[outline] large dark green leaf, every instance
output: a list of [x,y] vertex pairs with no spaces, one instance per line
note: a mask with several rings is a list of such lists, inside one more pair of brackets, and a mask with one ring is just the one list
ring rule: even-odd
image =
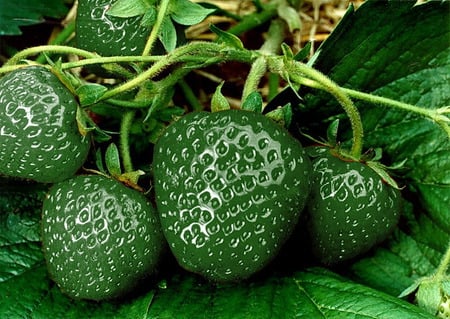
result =
[[149,309],[148,319],[164,318],[169,319],[239,319],[256,318],[260,319],[325,318],[355,319],[364,318],[409,318],[433,318],[416,307],[401,300],[364,286],[353,283],[328,271],[318,268],[313,268],[302,272],[295,273],[291,276],[274,276],[261,281],[256,281],[246,284],[219,287],[206,284],[192,277],[177,277],[169,281],[166,287],[157,291],[154,299]]
[[57,18],[62,18],[68,11],[64,0],[48,0],[44,1],[40,0],[18,0],[14,1],[6,0],[0,0],[0,36],[5,35],[19,35],[22,33],[19,27],[23,26],[41,23],[44,21],[44,17]]

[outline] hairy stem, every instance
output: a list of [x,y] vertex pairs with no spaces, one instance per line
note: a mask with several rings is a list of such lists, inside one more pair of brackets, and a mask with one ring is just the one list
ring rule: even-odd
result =
[[[387,107],[396,109],[419,115],[432,121],[441,127],[446,133],[450,140],[450,125],[449,127],[450,120],[448,116],[443,112],[438,109],[429,109],[419,106],[406,103],[396,100],[371,94],[351,89],[341,87],[341,90],[346,93],[349,97],[376,105],[382,105]],[[327,90],[323,85],[313,80],[304,78],[305,79],[299,79],[298,83],[309,87],[323,90]]]
[[159,6],[158,10],[158,14],[155,23],[152,28],[151,32],[144,48],[142,55],[145,56],[149,55],[158,37],[164,19],[167,14],[167,11],[169,6],[170,0],[161,0],[160,6]]
[[[230,49],[224,50],[220,44],[207,42],[193,42],[189,44],[178,48],[165,56],[165,58],[158,61],[149,68],[134,78],[110,90],[103,95],[100,100],[108,99],[120,93],[136,88],[144,82],[156,76],[166,69],[171,65],[178,63],[194,63],[195,68],[204,67],[221,62],[230,61],[239,61],[249,63],[253,62],[255,56],[251,51]],[[201,60],[201,66],[199,64]],[[184,77],[184,72],[182,72]]]
[[40,45],[42,46],[37,46],[25,49],[19,52],[9,59],[3,66],[9,66],[17,64],[22,60],[30,56],[31,56],[46,52],[51,53],[67,54],[71,54],[81,56],[85,58],[95,58],[99,56],[88,51],[68,46],[54,45]]
[[446,274],[450,264],[450,241],[449,244],[445,253],[442,259],[441,260],[436,272],[434,276],[437,279],[442,279]]
[[[255,60],[251,67],[250,71],[245,82],[244,86],[241,100],[244,101],[249,94],[257,90],[262,77],[266,74],[267,70],[266,60],[263,55]],[[270,26],[268,31],[268,35],[267,39],[261,47],[259,51],[265,54],[274,54],[279,50],[284,38],[284,23],[280,20],[273,20]]]
[[135,111],[128,111],[123,114],[121,123],[120,132],[120,151],[123,165],[125,173],[133,172],[133,167],[131,158],[129,140],[129,134],[133,120],[135,115]]
[[68,69],[86,66],[86,65],[103,64],[116,63],[129,62],[127,63],[134,62],[138,62],[151,63],[156,62],[164,58],[164,56],[115,56],[113,57],[99,57],[82,60],[78,61],[70,62],[66,62],[61,64],[62,69]]
[[268,57],[269,65],[270,69],[279,74],[289,81],[292,80],[299,84],[304,84],[304,77],[311,79],[320,84],[320,88],[325,90],[334,96],[346,113],[350,121],[353,134],[352,145],[350,152],[350,156],[357,160],[360,159],[363,145],[363,127],[361,118],[359,112],[347,93],[339,86],[324,74],[305,64],[295,61],[287,61],[281,57]]
[[[72,35],[75,31],[75,21],[71,21],[62,31],[58,33],[51,43],[51,45],[60,45],[68,41],[68,40]],[[38,63],[42,63],[42,64],[46,62],[46,58],[44,54],[42,52],[36,59],[37,64]]]

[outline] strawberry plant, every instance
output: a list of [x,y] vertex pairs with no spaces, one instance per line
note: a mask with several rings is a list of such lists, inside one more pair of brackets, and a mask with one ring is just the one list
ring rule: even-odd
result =
[[215,281],[237,281],[248,277],[265,266],[275,256],[292,232],[309,194],[311,168],[309,159],[300,144],[277,124],[263,116],[250,111],[225,110],[213,113],[197,112],[184,117],[169,127],[156,144],[153,158],[156,198],[163,228],[171,249],[180,264],[185,268]]
[[[0,170],[0,313],[7,318],[294,318],[428,318],[448,316],[450,247],[450,182],[449,55],[449,1],[358,1],[354,3],[286,0],[248,1],[130,0],[96,1],[100,15],[87,15],[95,2],[75,1],[49,0],[45,11],[33,0],[23,9],[20,1],[0,5],[0,35],[17,33],[17,27],[29,23],[37,24],[21,28],[22,35],[0,38]],[[47,151],[64,149],[57,136],[71,136],[70,143],[80,148],[58,162],[58,155]],[[54,135],[26,139],[36,128],[44,130],[66,120]],[[92,27],[101,21],[110,23],[112,30]],[[169,249],[162,255],[165,240]]]

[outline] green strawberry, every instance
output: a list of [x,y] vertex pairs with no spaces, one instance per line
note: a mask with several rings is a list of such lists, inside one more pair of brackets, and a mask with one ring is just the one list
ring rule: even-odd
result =
[[234,281],[246,278],[264,267],[278,252],[295,227],[309,193],[311,168],[310,161],[300,143],[279,125],[262,115],[248,111],[236,110],[226,110],[213,113],[201,112],[188,114],[170,126],[159,139],[154,150],[154,176],[156,200],[164,233],[172,251],[181,266],[214,281]]
[[323,264],[333,264],[350,259],[370,250],[373,246],[386,239],[395,227],[399,219],[401,198],[398,190],[386,184],[376,172],[361,162],[344,160],[333,155],[328,147],[312,147],[307,149],[312,158],[313,169],[311,194],[307,204],[308,218],[308,228],[313,252]]
[[49,273],[53,279],[67,295],[76,298],[98,300],[121,297],[131,290],[144,279],[154,272],[165,244],[157,214],[148,200],[139,192],[127,187],[115,180],[97,175],[86,175],[73,178],[53,185],[43,203],[42,230],[42,242]]
[[74,97],[52,72],[41,66],[31,66],[11,72],[0,79],[0,173],[8,176],[29,179],[44,183],[60,181],[74,175],[84,162],[89,151],[90,141],[88,137],[84,137],[79,133],[76,120],[76,114],[78,105]]
[[140,26],[141,16],[126,18],[116,17],[108,15],[107,11],[116,0],[79,0],[78,5],[76,21],[76,36],[77,46],[82,49],[97,53],[103,56],[141,55],[150,32],[148,28]]
[[449,295],[444,292],[437,312],[437,318],[449,319],[450,317],[450,295]]

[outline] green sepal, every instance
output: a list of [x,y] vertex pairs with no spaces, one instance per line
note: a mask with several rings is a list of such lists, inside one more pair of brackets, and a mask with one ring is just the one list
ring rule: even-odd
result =
[[137,171],[128,172],[121,174],[120,175],[115,177],[117,180],[125,184],[130,187],[131,187],[139,191],[142,191],[142,189],[138,184],[139,177],[145,175],[145,172],[141,170],[135,170]]
[[78,130],[82,136],[86,136],[95,129],[95,124],[92,120],[80,106],[78,106],[77,109],[76,115],[76,119]]
[[122,18],[130,18],[138,16],[144,15],[149,6],[144,0],[118,0],[112,4],[110,8],[106,12],[106,14],[112,16]]
[[285,60],[290,61],[294,60],[294,55],[292,50],[290,46],[285,43],[282,43],[281,46],[282,52],[285,59]]
[[111,176],[116,177],[120,176],[122,174],[120,160],[119,151],[117,147],[114,143],[111,143],[107,148],[105,154],[105,161],[106,167],[108,172]]
[[225,96],[221,93],[222,85],[223,87],[224,81],[217,86],[217,87],[212,97],[211,102],[211,110],[212,112],[216,112],[230,109],[230,105],[228,101]]
[[336,119],[329,125],[327,131],[327,135],[328,145],[332,145],[333,146],[337,145],[337,137],[339,125],[339,119]]
[[218,42],[237,49],[242,49],[245,47],[244,46],[241,40],[235,35],[220,29],[214,25],[210,25],[210,30],[218,36],[217,41]]
[[153,113],[159,110],[166,108],[169,104],[175,92],[175,90],[173,86],[169,87],[165,87],[157,90],[158,94],[151,96],[152,92],[142,93],[145,91],[140,91],[138,95],[136,100],[146,100],[146,94],[149,94],[149,96],[152,100],[151,105],[143,121],[145,122],[152,117]]
[[298,52],[297,52],[293,58],[295,61],[299,61],[300,62],[306,59],[307,59],[310,54],[312,45],[312,42],[307,42],[303,48]]
[[99,84],[93,83],[89,83],[81,86],[76,89],[76,93],[78,97],[81,106],[85,106],[90,105],[97,103],[108,89],[104,86]]
[[100,149],[96,149],[98,150],[95,153],[95,162],[96,166],[101,173],[106,174],[106,170],[104,165],[103,162],[103,155]]
[[264,115],[284,127],[289,127],[290,124],[292,120],[292,108],[290,104],[291,103],[289,103],[284,106],[271,111]]
[[261,113],[262,112],[263,104],[263,99],[260,93],[256,91],[254,91],[247,96],[242,104],[242,109],[252,111],[257,113]]
[[170,16],[165,16],[161,25],[161,29],[158,35],[159,40],[160,40],[163,45],[165,50],[169,52],[173,51],[176,47],[177,41],[177,34],[175,26]]

